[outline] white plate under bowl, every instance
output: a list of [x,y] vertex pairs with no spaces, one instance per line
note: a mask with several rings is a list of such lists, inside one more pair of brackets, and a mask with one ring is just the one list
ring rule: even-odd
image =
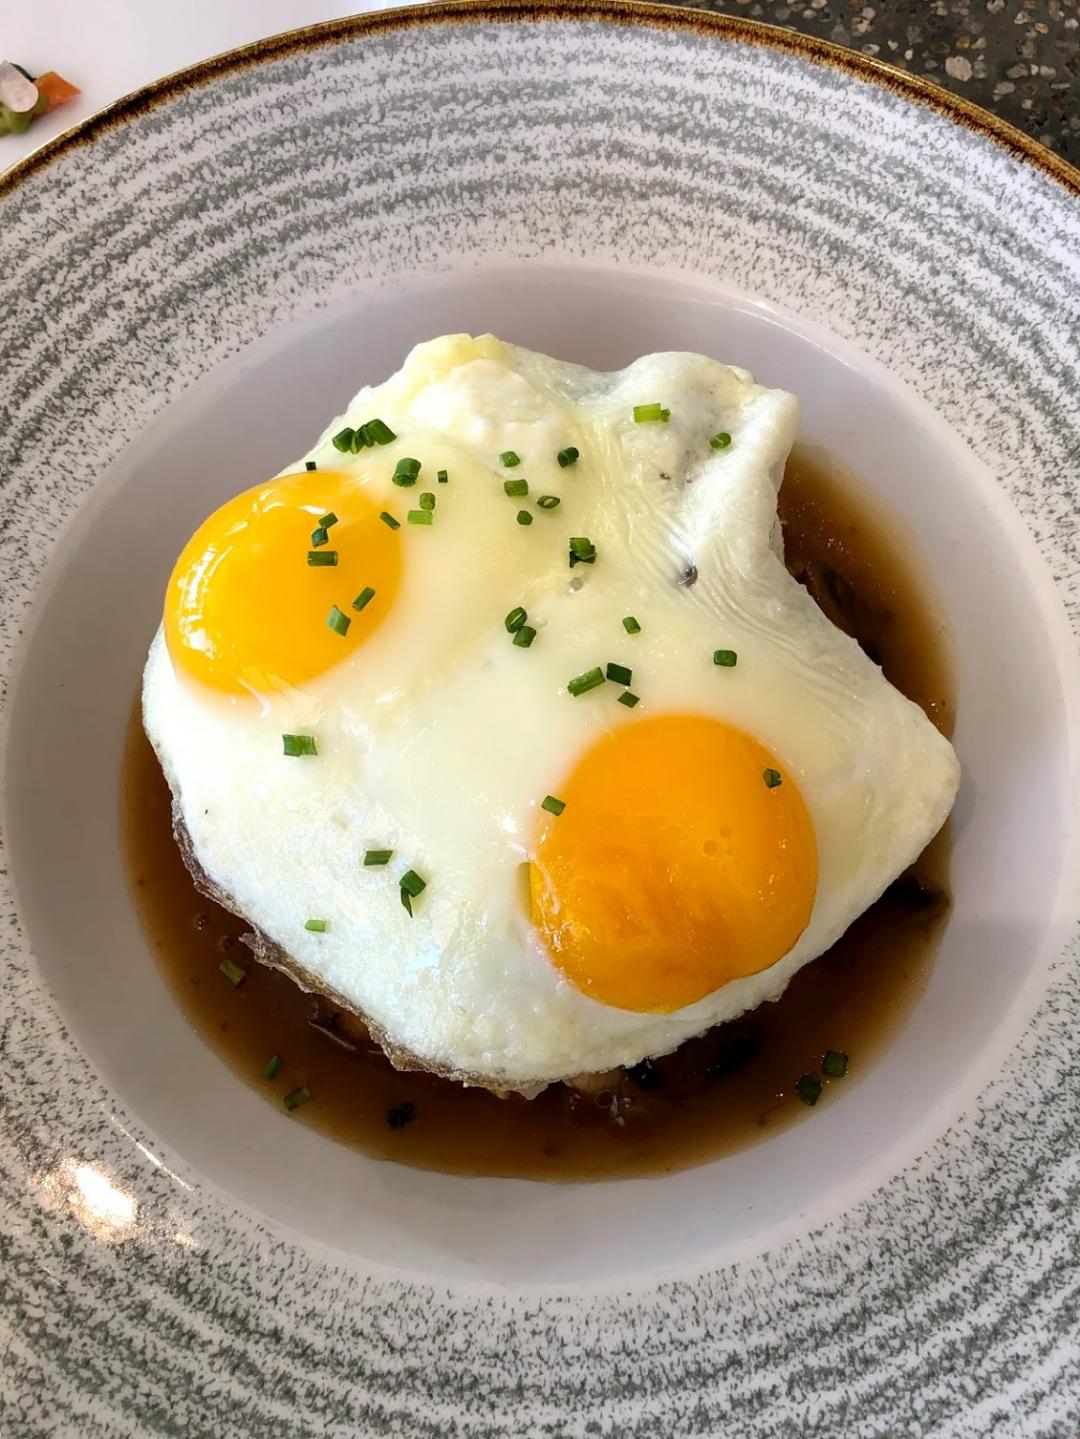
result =
[[[630,1434],[662,1413],[661,1432],[813,1433],[804,1403],[841,1433],[965,1434],[977,1406],[1020,1405],[1042,1425],[1067,1412],[1068,1213],[1045,1225],[1075,1163],[1075,957],[1068,949],[1076,879],[1076,644],[1061,599],[1073,599],[1075,338],[1062,325],[1080,290],[1080,211],[1066,183],[935,108],[946,104],[854,60],[802,51],[795,39],[683,12],[471,7],[371,17],[277,41],[165,86],[23,168],[0,194],[8,271],[0,275],[5,386],[0,425],[7,577],[0,613],[8,676],[4,817],[11,895],[0,1003],[6,1098],[1,1157],[12,1282],[0,1291],[16,1362],[1,1382],[29,1433],[263,1433]],[[954,910],[924,995],[885,1055],[829,1105],[756,1148],[669,1177],[580,1185],[455,1178],[371,1161],[288,1119],[239,1082],[191,1031],[154,966],[127,894],[118,836],[118,773],[125,725],[172,559],[206,511],[293,460],[360,384],[385,377],[415,341],[459,328],[503,337],[604,369],[656,348],[693,348],[742,365],[802,398],[802,434],[884,500],[920,558],[954,640],[964,784],[955,819]],[[61,1418],[49,1431],[39,1378]]]

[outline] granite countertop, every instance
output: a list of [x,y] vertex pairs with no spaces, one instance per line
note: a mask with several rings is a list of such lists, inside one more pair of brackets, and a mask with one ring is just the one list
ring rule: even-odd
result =
[[699,7],[773,23],[817,38],[828,39],[925,77],[990,110],[1080,167],[1080,0],[861,0],[708,0]]

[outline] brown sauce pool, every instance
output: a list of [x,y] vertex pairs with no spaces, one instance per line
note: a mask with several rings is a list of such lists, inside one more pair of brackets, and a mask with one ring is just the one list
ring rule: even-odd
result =
[[[173,837],[168,789],[135,715],[124,760],[122,811],[133,893],[157,960],[189,1023],[239,1074],[277,1106],[303,1085],[311,1095],[291,1116],[374,1156],[447,1172],[561,1180],[612,1178],[677,1170],[741,1148],[813,1114],[794,1089],[800,1076],[818,1074],[824,1090],[852,1083],[892,1035],[919,995],[947,914],[948,838],[945,832],[833,948],[799,972],[781,998],[689,1042],[670,1056],[604,1077],[590,1095],[556,1084],[531,1101],[394,1069],[374,1043],[324,1001],[302,994],[289,978],[256,962],[241,941],[247,925],[196,892]],[[945,634],[887,523],[850,484],[797,450],[788,466],[779,504],[788,567],[835,623],[854,635],[899,689],[919,703],[944,733],[952,732],[953,704]],[[831,1049],[851,1056],[848,1077],[830,1080],[821,1074],[822,1056]],[[218,969],[228,958],[247,972],[235,988]],[[262,1074],[272,1055],[282,1062],[272,1080]]]

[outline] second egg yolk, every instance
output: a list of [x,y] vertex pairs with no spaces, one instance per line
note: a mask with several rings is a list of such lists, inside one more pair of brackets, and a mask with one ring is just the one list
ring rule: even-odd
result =
[[[179,557],[168,586],[164,617],[166,642],[173,664],[193,678],[223,692],[267,694],[286,686],[301,686],[345,659],[376,630],[391,609],[402,575],[400,536],[380,520],[380,512],[357,482],[335,472],[315,471],[289,475],[247,491],[226,502],[199,527]],[[318,544],[312,535],[327,518],[325,542]],[[354,605],[366,589],[376,592],[359,610]],[[348,623],[335,618],[336,630],[327,622],[335,606]]]
[[730,981],[768,969],[791,949],[810,920],[817,886],[817,850],[811,818],[795,782],[772,753],[752,737],[717,719],[670,713],[621,725],[597,740],[555,792],[566,806],[558,817],[544,815],[530,872],[532,913],[554,965],[582,992],[605,1004],[639,1012],[671,1012],[696,1002]]

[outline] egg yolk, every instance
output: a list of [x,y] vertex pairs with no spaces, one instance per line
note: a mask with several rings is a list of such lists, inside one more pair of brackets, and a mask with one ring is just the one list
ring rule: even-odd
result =
[[670,1012],[696,1002],[732,980],[766,970],[790,950],[810,920],[817,884],[817,849],[810,815],[793,779],[764,745],[722,721],[690,715],[664,715],[620,725],[593,745],[555,792],[566,807],[557,817],[544,814],[530,871],[532,914],[555,965],[580,991],[607,1005],[640,1012]]
[[[379,519],[379,510],[356,481],[334,472],[313,471],[290,475],[249,490],[228,501],[201,525],[180,555],[169,582],[164,611],[165,638],[173,664],[204,684],[228,693],[267,693],[285,686],[299,686],[341,662],[372,635],[390,611],[401,579],[401,547],[398,535]],[[358,611],[353,603],[370,587],[375,595]],[[330,516],[324,543],[318,545],[320,521]],[[335,606],[348,624],[329,622]]]

